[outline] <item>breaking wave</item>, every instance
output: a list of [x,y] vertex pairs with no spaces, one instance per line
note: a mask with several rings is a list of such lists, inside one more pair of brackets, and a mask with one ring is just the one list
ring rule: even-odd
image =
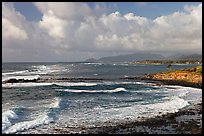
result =
[[13,119],[17,119],[18,118],[17,114],[13,111],[12,110],[8,110],[2,113],[2,132],[7,128],[11,126],[12,125],[11,120]]
[[53,85],[64,86],[94,86],[98,84],[96,83],[90,83],[78,82],[80,83],[72,82],[62,82],[56,83],[58,82],[50,83],[38,83],[32,82],[34,83],[10,83],[2,84],[2,87],[8,88],[15,87],[26,87],[41,86],[49,86]]
[[8,110],[2,113],[2,133],[11,134],[9,133],[14,133],[27,130],[32,128],[39,127],[37,126],[48,124],[52,122],[56,119],[55,114],[58,113],[54,110],[52,109],[58,109],[60,108],[61,98],[57,97],[55,97],[51,102],[49,106],[46,108],[50,108],[44,113],[40,113],[42,114],[38,116],[31,120],[18,122],[12,122],[12,119],[17,119],[20,117],[12,110]]
[[80,90],[66,89],[62,91],[77,93],[111,93],[122,92],[126,92],[128,91],[124,88],[115,88],[117,89],[107,90]]
[[46,124],[48,124],[54,120],[47,115],[43,115],[34,120],[29,121],[25,121],[17,123],[13,125],[4,131],[4,133],[8,134],[9,133],[15,133],[21,131],[28,130],[26,129],[34,128],[41,125]]

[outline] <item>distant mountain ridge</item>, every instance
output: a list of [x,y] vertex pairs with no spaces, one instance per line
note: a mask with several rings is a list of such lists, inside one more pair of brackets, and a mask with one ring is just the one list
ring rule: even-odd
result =
[[115,56],[103,57],[99,59],[95,59],[91,58],[92,59],[87,59],[86,62],[129,62],[143,60],[155,60],[153,59],[160,60],[165,58],[163,56],[158,54],[144,53],[135,53],[133,54],[121,55]]
[[87,62],[103,62],[107,63],[114,62],[131,62],[135,61],[150,60],[202,60],[202,55],[200,54],[183,55],[176,55],[168,57],[164,57],[164,56],[158,54],[146,53],[135,53],[133,54],[122,55],[114,56],[102,57],[98,59],[95,59],[93,58],[85,60]]

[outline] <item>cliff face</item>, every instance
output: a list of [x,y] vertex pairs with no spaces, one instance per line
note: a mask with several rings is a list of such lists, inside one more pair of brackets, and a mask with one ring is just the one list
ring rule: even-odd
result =
[[193,83],[197,83],[202,84],[202,66],[199,66],[195,68],[188,68],[180,70],[176,70],[167,72],[152,74],[147,75],[146,78],[152,79],[167,80],[180,80]]

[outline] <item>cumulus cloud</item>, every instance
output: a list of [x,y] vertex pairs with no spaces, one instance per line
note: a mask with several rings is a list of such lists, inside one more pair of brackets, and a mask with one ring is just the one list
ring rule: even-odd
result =
[[2,18],[2,35],[4,39],[9,40],[13,38],[13,39],[26,40],[28,37],[25,31],[19,28],[12,23],[8,20],[6,18]]
[[29,37],[28,36],[26,32],[23,27],[22,28],[21,21],[19,20],[24,20],[23,16],[22,16],[17,12],[14,10],[13,5],[14,4],[8,3],[3,3],[2,6],[2,35],[3,39],[8,40],[14,39],[15,40],[25,40]]
[[63,38],[65,37],[64,32],[65,34],[64,30],[66,26],[66,21],[59,18],[55,16],[53,12],[50,9],[47,14],[43,15],[42,21],[39,22],[39,26],[44,29],[48,31],[48,34],[54,38]]
[[[105,55],[111,55],[116,52],[121,53],[131,53],[141,51],[164,53],[181,53],[185,52],[194,53],[201,53],[202,43],[202,3],[197,6],[185,6],[184,11],[180,11],[167,15],[158,17],[153,20],[131,13],[121,14],[118,10],[110,13],[104,11],[109,8],[103,4],[105,3],[97,4],[92,8],[89,7],[87,3],[47,3],[45,2],[41,3],[33,3],[43,15],[41,20],[37,22],[29,22],[25,17],[15,10],[12,4],[2,4],[2,21],[3,51],[3,58],[5,58],[9,55],[6,53],[11,53],[15,46],[22,46],[14,51],[19,52],[21,59],[25,58],[24,55],[28,55],[28,60],[32,58],[32,60],[53,61],[69,61],[84,60],[90,57],[97,57]],[[8,38],[13,38],[14,40],[7,41]],[[21,56],[22,52],[26,53]],[[9,59],[13,59],[11,55]]]
[[89,7],[86,3],[82,3],[76,2],[77,3],[71,2],[64,2],[66,3],[60,2],[35,2],[34,4],[41,12],[45,14],[51,10],[52,10],[55,15],[60,18],[69,20],[70,19],[82,20],[83,19],[85,15],[89,15],[91,13],[91,9]]

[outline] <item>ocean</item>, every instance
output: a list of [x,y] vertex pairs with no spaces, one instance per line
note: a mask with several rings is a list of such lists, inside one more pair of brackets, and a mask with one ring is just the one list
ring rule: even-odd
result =
[[[123,77],[143,76],[146,74],[166,71],[166,65],[137,64],[119,63],[94,63],[80,62],[58,63],[33,63],[2,63],[2,82],[11,79],[25,79],[30,80],[35,79],[39,79],[43,82],[8,83],[2,83],[2,133],[52,133],[53,128],[58,128],[66,126],[78,127],[87,126],[93,127],[108,124],[114,125],[120,122],[138,120],[142,118],[148,118],[155,117],[160,114],[173,113],[185,107],[198,102],[202,100],[201,89],[189,87],[166,85],[159,86],[156,84],[142,81],[127,80]],[[170,69],[177,69],[193,67],[198,65],[173,65]],[[76,80],[66,81],[67,78]]]

